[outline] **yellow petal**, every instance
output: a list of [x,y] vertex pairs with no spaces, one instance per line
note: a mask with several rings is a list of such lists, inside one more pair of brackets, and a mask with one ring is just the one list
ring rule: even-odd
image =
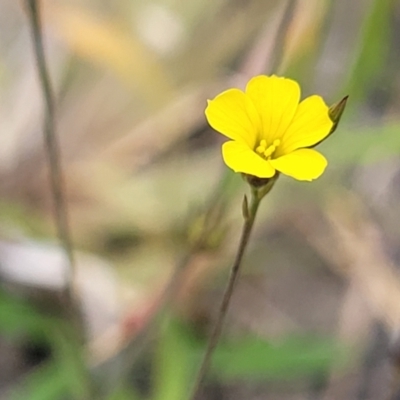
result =
[[209,100],[205,113],[208,121],[212,128],[221,133],[230,139],[246,144],[252,148],[255,146],[258,130],[257,121],[252,121],[250,117],[256,112],[251,109],[252,106],[246,98],[245,94],[238,89],[230,89],[218,95],[214,100]]
[[323,140],[329,133],[333,124],[328,113],[329,108],[328,107],[320,96],[313,95],[307,98],[300,103],[292,122],[290,125],[283,138],[281,147],[280,154],[287,154],[297,149],[311,146]]
[[275,169],[271,166],[270,162],[262,158],[247,146],[238,142],[230,141],[223,144],[222,149],[223,158],[226,165],[235,171],[255,176],[261,178],[271,178],[275,173]]
[[300,149],[291,153],[270,161],[271,165],[277,170],[298,180],[305,181],[310,181],[319,177],[324,171],[327,165],[327,161],[323,155],[312,149]]
[[250,80],[246,88],[246,93],[251,99],[260,115],[262,127],[262,133],[260,139],[266,139],[268,144],[272,143],[276,139],[280,139],[288,128],[296,112],[300,99],[300,88],[296,81],[275,76],[257,76]]

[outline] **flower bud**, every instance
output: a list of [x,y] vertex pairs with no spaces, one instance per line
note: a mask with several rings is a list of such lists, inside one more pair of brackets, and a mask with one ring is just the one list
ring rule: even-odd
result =
[[348,97],[349,96],[345,96],[343,99],[336,103],[332,105],[329,109],[329,116],[333,123],[333,125],[329,134],[332,134],[336,129],[344,111],[347,103]]
[[331,106],[328,111],[329,117],[333,123],[333,124],[329,133],[324,139],[318,142],[309,148],[313,148],[319,144],[323,141],[325,141],[336,129],[338,125],[346,106],[348,98],[346,95],[343,99],[336,103]]

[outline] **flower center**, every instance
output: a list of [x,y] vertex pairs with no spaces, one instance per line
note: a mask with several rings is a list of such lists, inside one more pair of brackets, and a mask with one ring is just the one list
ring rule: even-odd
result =
[[267,141],[263,139],[256,148],[255,150],[257,154],[258,154],[263,158],[269,160],[271,159],[277,148],[281,143],[280,139],[275,139],[272,144],[268,145],[267,146]]

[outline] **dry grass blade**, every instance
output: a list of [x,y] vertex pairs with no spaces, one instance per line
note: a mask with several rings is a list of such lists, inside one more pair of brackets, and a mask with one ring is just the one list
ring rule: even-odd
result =
[[373,223],[361,201],[354,196],[347,196],[333,199],[327,210],[327,215],[338,244],[338,251],[342,252],[347,262],[341,270],[349,280],[358,286],[368,302],[376,317],[384,323],[389,331],[393,333],[399,331],[400,311],[400,281],[398,272],[390,259],[384,250],[383,237],[378,227]]
[[[396,348],[400,329],[400,283],[399,274],[394,264],[386,253],[383,236],[378,226],[374,223],[362,201],[353,194],[342,191],[339,196],[333,197],[326,208],[325,215],[326,219],[324,226],[320,224],[298,224],[297,227],[304,233],[311,244],[333,268],[335,272],[340,274],[350,285],[352,296],[360,296],[368,309],[363,311],[370,314],[370,323],[374,319],[382,323],[388,335],[395,342],[386,345]],[[390,358],[394,379],[389,400],[399,391],[399,368],[398,355],[395,348]],[[335,392],[334,386],[335,376],[333,375],[330,384],[334,385],[326,392],[326,399],[330,399],[331,390]],[[354,319],[350,321],[344,312],[342,323],[354,325]],[[358,313],[355,319],[360,323],[366,318]],[[359,333],[353,345],[359,344]],[[339,337],[343,337],[343,329]],[[367,325],[364,330],[368,330]]]

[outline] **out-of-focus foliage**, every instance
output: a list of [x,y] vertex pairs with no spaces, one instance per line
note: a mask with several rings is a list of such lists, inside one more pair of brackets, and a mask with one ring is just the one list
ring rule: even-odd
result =
[[215,356],[206,395],[237,399],[327,397],[353,400],[352,393],[368,393],[371,398],[385,398],[381,360],[386,357],[389,338],[395,337],[399,294],[398,283],[400,140],[400,54],[398,50],[400,6],[391,0],[190,1],[41,1],[46,52],[57,101],[57,128],[61,144],[68,210],[78,262],[74,286],[83,312],[83,327],[72,322],[59,295],[65,286],[65,263],[55,250],[54,216],[42,138],[42,101],[23,2],[0,0],[0,214],[1,226],[0,259],[0,397],[15,399],[38,399],[180,400],[187,396],[236,249],[241,222],[241,203],[246,186],[239,176],[225,170],[220,159],[220,138],[207,126],[204,116],[206,100],[228,87],[243,87],[252,75],[276,73],[297,79],[304,89],[303,97],[318,92],[331,104],[349,94],[349,102],[339,128],[320,148],[329,160],[328,173],[310,186],[281,177],[262,207],[226,327],[226,334]]
[[36,346],[49,349],[52,353],[51,360],[38,367],[28,376],[21,378],[21,388],[11,395],[11,399],[52,399],[63,398],[67,393],[76,398],[82,398],[87,391],[87,382],[85,369],[83,365],[79,343],[71,326],[64,319],[40,312],[29,303],[13,297],[2,291],[0,295],[0,333],[11,340],[16,345],[26,342],[31,346]]

